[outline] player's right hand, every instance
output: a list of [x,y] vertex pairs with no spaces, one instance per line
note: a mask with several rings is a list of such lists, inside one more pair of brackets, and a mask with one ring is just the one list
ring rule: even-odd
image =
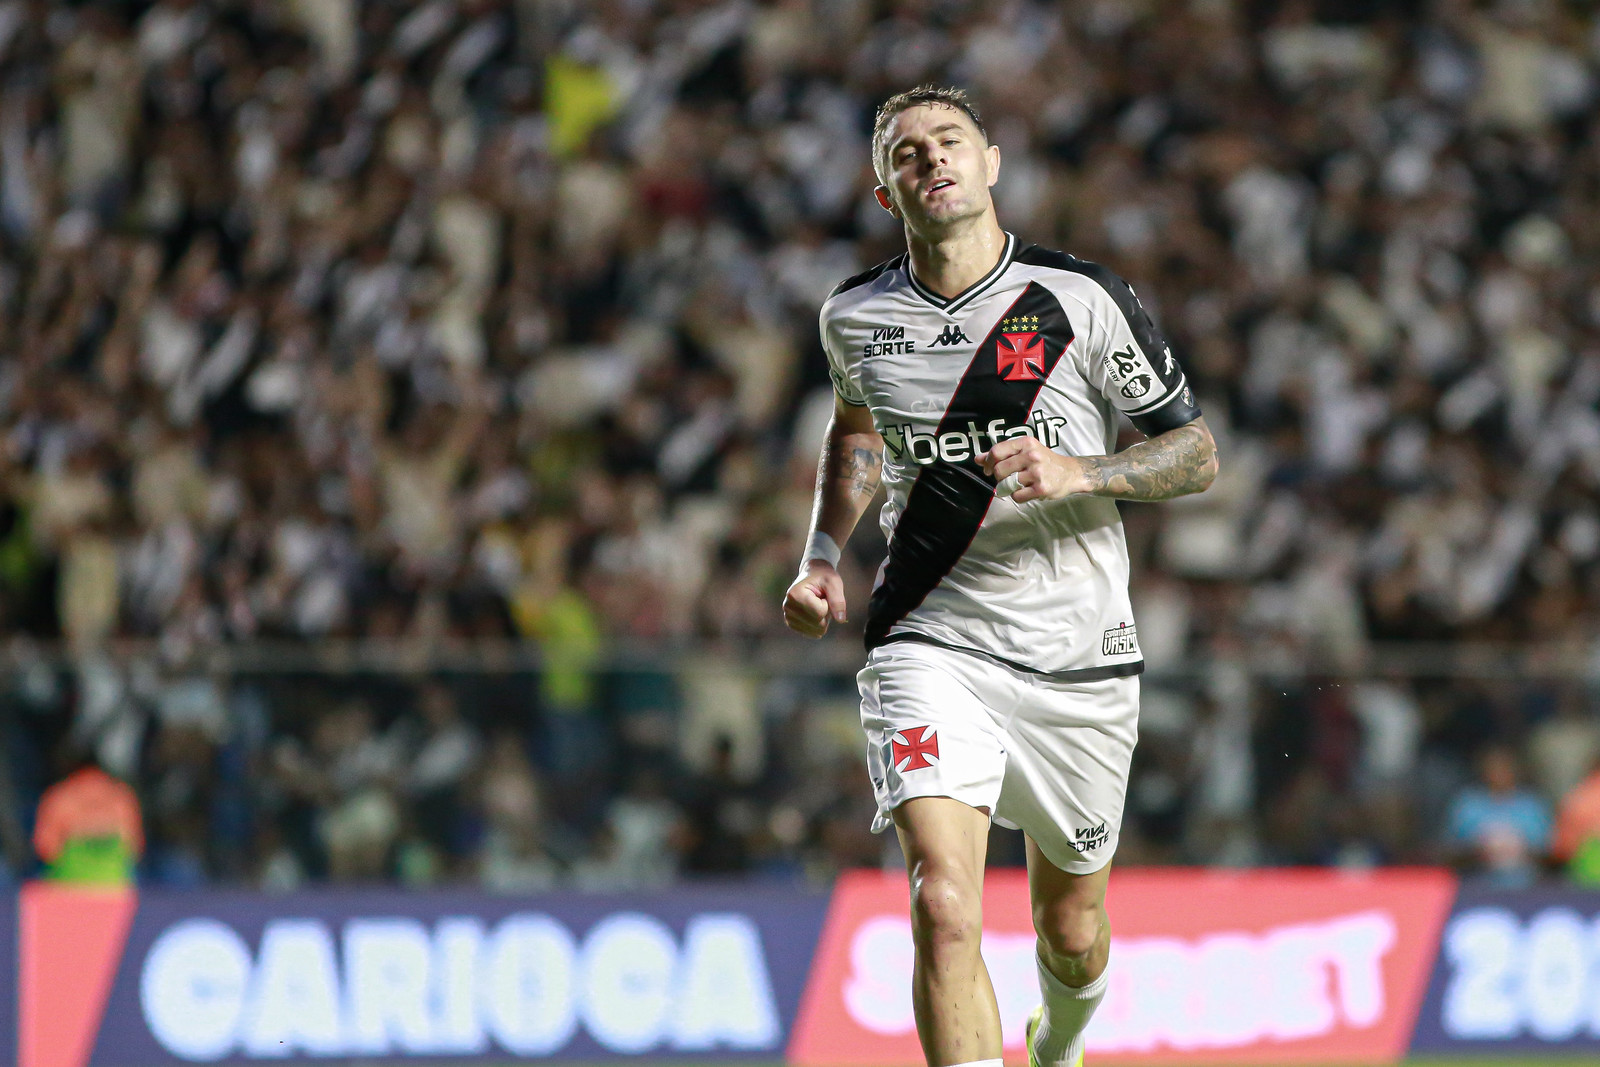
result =
[[805,564],[801,574],[786,592],[783,606],[785,623],[792,630],[806,637],[819,638],[826,633],[831,621],[846,622],[846,606],[842,580],[836,569],[825,560],[811,559]]

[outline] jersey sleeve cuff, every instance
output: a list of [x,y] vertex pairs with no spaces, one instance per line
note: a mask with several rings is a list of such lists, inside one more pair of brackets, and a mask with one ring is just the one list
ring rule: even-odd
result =
[[1155,408],[1129,417],[1132,424],[1147,436],[1154,436],[1187,424],[1200,417],[1202,413],[1191,389],[1186,384],[1173,390],[1168,399]]

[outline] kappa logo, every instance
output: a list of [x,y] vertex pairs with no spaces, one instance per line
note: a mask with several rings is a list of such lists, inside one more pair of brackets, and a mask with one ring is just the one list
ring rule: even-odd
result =
[[971,343],[970,339],[964,333],[960,326],[952,323],[946,325],[941,333],[928,347],[940,347]]
[[928,768],[934,765],[931,761],[940,757],[937,733],[931,726],[916,726],[901,731],[891,744],[894,766],[903,773]]
[[1146,374],[1138,374],[1123,385],[1120,391],[1123,396],[1129,399],[1137,399],[1143,397],[1150,391],[1152,383],[1151,375]]
[[1085,853],[1100,847],[1108,842],[1109,834],[1107,824],[1103,822],[1097,826],[1074,830],[1071,846],[1080,853]]
[[1135,626],[1128,623],[1121,623],[1117,627],[1104,630],[1102,638],[1102,656],[1115,656],[1139,653]]

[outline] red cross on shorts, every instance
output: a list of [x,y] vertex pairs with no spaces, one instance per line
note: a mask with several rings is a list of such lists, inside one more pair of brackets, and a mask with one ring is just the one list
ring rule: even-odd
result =
[[[929,757],[939,758],[939,749],[937,736],[932,727],[920,726],[899,731],[900,736],[892,741],[893,759],[898,770],[905,772],[932,767]],[[906,765],[901,766],[902,759]]]

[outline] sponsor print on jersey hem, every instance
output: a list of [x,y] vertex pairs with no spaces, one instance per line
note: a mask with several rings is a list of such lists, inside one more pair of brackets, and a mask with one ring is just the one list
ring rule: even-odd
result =
[[910,286],[916,294],[936,307],[953,314],[994,283],[1011,264],[1016,248],[1016,237],[1007,232],[1005,247],[996,265],[981,279],[953,298],[944,298],[928,289],[916,279],[908,256],[904,267]]
[[881,641],[879,645],[904,642],[925,644],[961,653],[979,656],[1019,672],[1059,682],[1089,682],[1115,678],[1135,676],[1144,673],[1145,665],[1144,660],[1052,671],[1048,671],[1026,665],[987,651],[944,641],[916,631],[902,630],[890,634]]
[[[868,649],[881,645],[893,626],[914,611],[965,554],[994,500],[995,480],[985,475],[970,453],[956,447],[963,459],[941,459],[921,466],[891,538],[882,580],[871,596],[864,642]],[[1073,340],[1072,325],[1055,295],[1046,287],[1031,281],[973,352],[973,357],[953,392],[935,434],[939,442],[978,444],[979,428],[1024,426],[1042,387]],[[1028,351],[1037,354],[1035,377],[1004,378],[998,350],[1003,332],[1025,315],[1028,322]]]
[[1107,629],[1102,634],[1102,655],[1108,656],[1139,655],[1136,626],[1131,623],[1123,623],[1116,627]]

